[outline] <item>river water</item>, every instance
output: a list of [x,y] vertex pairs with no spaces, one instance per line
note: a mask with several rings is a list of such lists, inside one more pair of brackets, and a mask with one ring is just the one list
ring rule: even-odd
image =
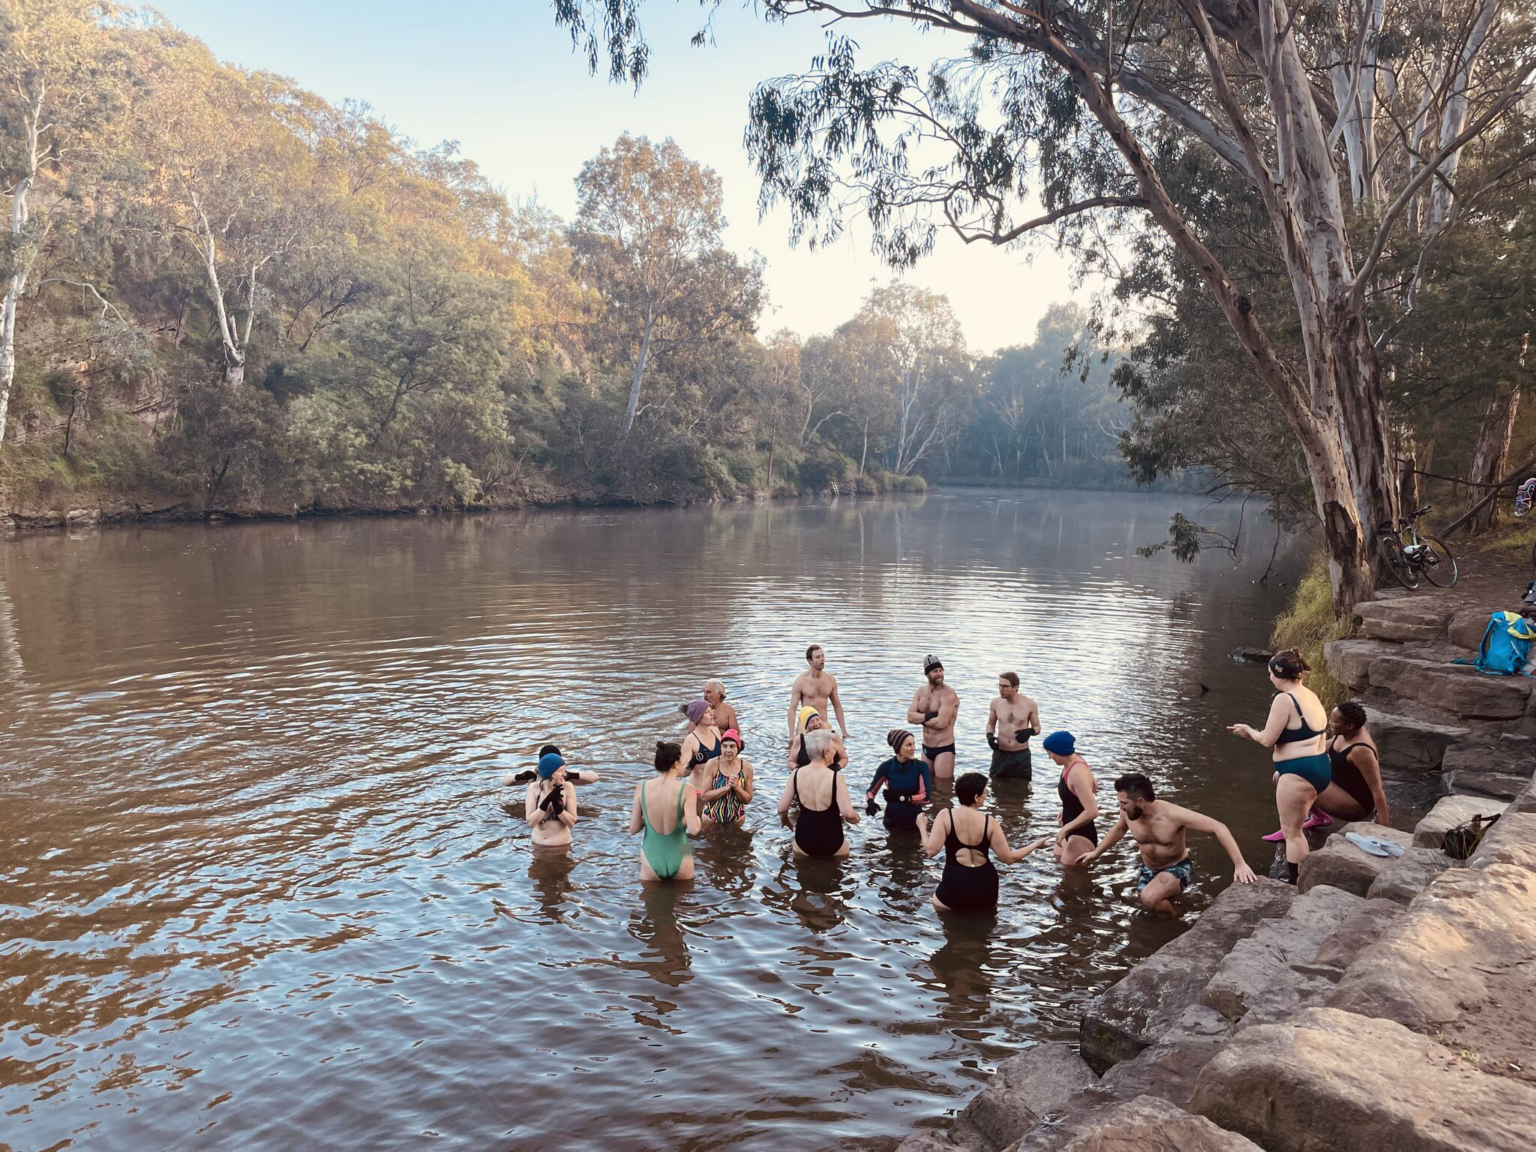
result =
[[[139,528],[17,538],[0,549],[0,1146],[10,1149],[888,1148],[915,1126],[939,1123],[1020,1045],[1075,1036],[1077,1006],[1185,926],[1133,913],[1134,851],[1122,847],[1090,875],[1063,876],[1045,852],[1006,869],[996,918],[939,918],[928,903],[940,866],[871,819],[851,832],[852,858],[795,866],[776,816],[787,695],[809,642],[824,644],[847,711],[856,792],[881,758],[933,651],[961,696],[959,770],[985,766],[984,721],[998,671],[1015,669],[1039,701],[1045,729],[1072,728],[1111,808],[1113,775],[1141,769],[1176,799],[1228,821],[1253,864],[1271,859],[1258,837],[1276,826],[1265,757],[1222,726],[1262,718],[1270,693],[1261,668],[1228,660],[1234,645],[1262,645],[1294,566],[1260,586],[1272,543],[1250,508],[1248,557],[1205,555],[1192,565],[1135,556],[1189,500],[1136,494],[966,492],[860,503]],[[745,832],[700,840],[693,886],[641,890],[627,807],[657,737],[679,738],[678,708],[711,675],[726,681],[761,783]],[[500,779],[549,739],[602,780],[579,791],[583,815],[570,853],[536,857]],[[1050,831],[1059,809],[1050,762],[1037,750],[1035,783],[988,796],[1013,843]],[[1201,909],[1231,878],[1218,845],[1198,837],[1188,910]],[[1230,505],[1200,515],[1230,533],[1238,519]]]

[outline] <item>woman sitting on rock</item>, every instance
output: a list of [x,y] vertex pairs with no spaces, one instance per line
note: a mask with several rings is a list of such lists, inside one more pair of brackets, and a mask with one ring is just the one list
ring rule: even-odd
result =
[[1303,827],[1313,803],[1329,788],[1332,774],[1327,747],[1328,713],[1317,696],[1301,682],[1310,667],[1296,649],[1275,653],[1268,665],[1269,678],[1276,691],[1264,729],[1258,730],[1241,723],[1229,726],[1228,731],[1273,750],[1276,805],[1283,831],[1289,883],[1297,883],[1299,865],[1309,851]]

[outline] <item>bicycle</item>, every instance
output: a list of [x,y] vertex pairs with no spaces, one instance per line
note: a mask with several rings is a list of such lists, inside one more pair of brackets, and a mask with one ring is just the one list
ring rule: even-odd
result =
[[1404,516],[1395,528],[1389,520],[1378,525],[1378,554],[1385,568],[1405,588],[1412,590],[1419,588],[1421,576],[1440,589],[1454,587],[1459,576],[1456,560],[1446,545],[1438,539],[1418,532],[1417,521],[1432,509],[1426,506]]

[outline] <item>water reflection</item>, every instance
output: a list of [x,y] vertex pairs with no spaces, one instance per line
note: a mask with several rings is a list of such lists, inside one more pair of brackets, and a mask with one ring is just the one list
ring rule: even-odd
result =
[[[628,933],[643,945],[638,962],[632,965],[658,982],[673,988],[682,987],[693,978],[690,953],[685,931],[677,916],[678,903],[690,892],[696,880],[642,885],[640,906],[630,915]],[[666,1012],[675,1010],[676,1004],[666,1004]]]

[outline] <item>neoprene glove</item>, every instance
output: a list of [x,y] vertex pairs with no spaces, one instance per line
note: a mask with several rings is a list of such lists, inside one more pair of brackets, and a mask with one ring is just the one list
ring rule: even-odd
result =
[[866,814],[872,816],[877,815],[879,811],[879,806],[875,800],[872,798],[868,800],[866,807]]
[[987,742],[990,748],[994,751],[1000,750],[999,749],[998,741],[995,734],[988,733],[986,737]]
[[940,714],[936,711],[929,711],[925,713],[925,723],[934,719]]

